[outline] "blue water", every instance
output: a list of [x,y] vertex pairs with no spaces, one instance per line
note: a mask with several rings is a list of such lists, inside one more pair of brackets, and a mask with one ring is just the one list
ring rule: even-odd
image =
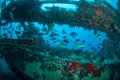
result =
[[[118,8],[117,5],[118,0],[105,0],[115,8],[117,9]],[[85,1],[94,2],[94,0],[93,0],[87,0]],[[104,0],[99,0],[102,1],[105,1]]]
[[[38,27],[40,31],[40,33],[43,33],[43,36],[42,36],[46,43],[51,45],[49,46],[51,47],[55,47],[55,48],[59,46],[59,48],[71,49],[76,50],[80,49],[84,51],[86,51],[95,52],[95,53],[101,49],[102,48],[102,44],[103,40],[108,39],[108,38],[104,32],[99,31],[98,30],[96,34],[94,34],[94,30],[89,30],[82,28],[84,27],[73,26],[75,27],[71,27],[68,25],[64,25],[66,24],[62,25],[54,24],[54,29],[52,30],[47,34],[45,34],[46,32],[41,29],[44,27],[43,25],[38,23],[39,22],[33,22],[32,24],[36,27]],[[7,34],[8,39],[9,38],[16,39],[21,36],[24,30],[22,26],[20,27],[19,28],[20,23],[19,22],[17,23],[12,23],[12,27],[9,23],[6,27],[4,26],[1,27],[1,34],[3,37],[4,38],[3,34]],[[55,36],[49,37],[52,33],[53,31],[54,33],[59,35],[60,36]],[[64,40],[64,38],[62,37],[67,36],[65,39],[67,39],[69,42],[70,43],[66,43],[62,40]],[[72,36],[69,34],[73,32],[77,33],[76,34],[75,36]],[[75,41],[77,39],[81,40],[76,43],[75,42]],[[15,31],[21,32],[19,33],[21,34],[16,34]],[[62,31],[65,30],[66,34],[63,34]],[[56,40],[51,40],[51,38],[56,38]],[[76,48],[76,45],[80,45],[78,46]],[[83,45],[85,47],[80,47]],[[97,37],[95,36],[100,35]],[[48,25],[44,26],[47,27],[47,26]],[[6,28],[8,29],[3,29]],[[8,32],[10,31],[11,33]],[[63,44],[62,46],[60,45]]]
[[[91,47],[95,47],[93,48],[97,49],[97,51],[101,49],[102,45],[101,45],[103,40],[108,39],[105,33],[100,31],[97,32],[97,34],[94,34],[94,30],[86,30],[82,27],[78,27],[76,26],[73,28],[72,28],[67,25],[60,25],[54,24],[55,26],[53,30],[53,32],[54,32],[60,35],[60,36],[55,37],[57,38],[57,42],[56,43],[52,43],[54,42],[50,39],[49,34],[50,36],[51,32],[47,35],[45,35],[43,36],[46,41],[50,41],[48,42],[50,43],[52,47],[54,47],[63,43],[63,45],[67,46],[64,48],[73,49],[81,49],[85,51],[92,51]],[[74,47],[72,47],[78,44],[80,44],[80,43],[86,47],[82,48],[84,47],[76,47],[78,48]],[[69,35],[71,32],[74,32],[78,34],[74,37],[73,37]],[[68,36],[64,39],[66,39],[71,43],[67,43],[63,42],[64,38],[63,40],[63,36]],[[64,34],[62,34],[63,28],[67,34],[62,35]],[[75,42],[76,39],[80,39],[80,41],[76,43]],[[98,34],[99,34],[101,35],[97,38],[94,37]],[[88,45],[90,44],[91,46]],[[99,47],[101,48],[98,48]]]

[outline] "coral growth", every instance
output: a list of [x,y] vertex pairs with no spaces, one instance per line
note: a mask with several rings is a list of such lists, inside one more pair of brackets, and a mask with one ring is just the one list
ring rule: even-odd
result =
[[[105,68],[103,66],[97,66],[93,64],[88,64],[88,66],[87,66],[87,71],[88,73],[92,73],[92,75],[93,77],[96,77],[101,75],[101,73],[103,70]],[[99,67],[99,68],[98,67]],[[97,68],[98,68],[98,69]]]
[[103,11],[99,9],[95,9],[94,11],[97,17],[102,17],[103,15]]

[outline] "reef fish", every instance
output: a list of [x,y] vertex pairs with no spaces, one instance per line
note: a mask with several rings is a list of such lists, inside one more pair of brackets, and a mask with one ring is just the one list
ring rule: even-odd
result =
[[100,37],[101,35],[100,34],[96,34],[94,38],[95,39],[101,38]]
[[19,30],[23,27],[20,25],[19,25],[15,28],[18,30]]
[[84,48],[85,46],[85,44],[83,43],[79,43],[81,44],[77,44],[72,47],[74,48]]
[[75,42],[76,43],[80,41],[80,39],[76,39]]
[[62,33],[63,34],[67,34],[67,33],[63,28]]
[[75,32],[71,32],[69,35],[73,37],[74,37],[78,34]]
[[58,45],[56,45],[56,48],[64,48],[68,47],[64,44],[62,43]]
[[63,42],[68,43],[69,43],[69,40],[68,39],[64,39]]

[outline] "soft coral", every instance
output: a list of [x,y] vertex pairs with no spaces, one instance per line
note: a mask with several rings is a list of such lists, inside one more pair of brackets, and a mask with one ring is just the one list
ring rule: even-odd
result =
[[87,67],[87,72],[89,73],[94,71],[95,67],[95,65],[93,64],[88,64]]
[[71,67],[76,68],[78,64],[78,62],[71,62],[70,65]]
[[[102,75],[101,74],[101,69],[99,70],[98,68],[96,71],[96,65],[92,64],[88,64],[87,67],[87,71],[88,73],[92,73],[93,78],[94,77]],[[102,68],[104,67],[100,67]],[[103,70],[104,69],[102,69],[102,70]]]

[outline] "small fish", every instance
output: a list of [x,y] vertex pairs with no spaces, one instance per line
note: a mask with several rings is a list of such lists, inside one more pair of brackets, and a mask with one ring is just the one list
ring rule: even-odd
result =
[[64,40],[67,36],[63,36]]
[[13,33],[9,30],[6,31],[10,34],[11,34]]
[[12,8],[11,12],[12,10],[12,12],[16,10],[16,7],[13,7],[15,8]]
[[105,46],[109,46],[110,44],[110,40],[106,39],[104,40],[103,41],[103,45]]
[[100,46],[96,47],[99,48],[100,48]]
[[76,48],[84,48],[85,47],[84,43],[79,43],[81,44],[77,44],[72,47]]
[[83,43],[85,43],[85,40],[82,40]]
[[14,19],[13,12],[10,12],[10,16],[13,21]]
[[100,37],[101,35],[100,34],[96,34],[94,38],[95,39],[101,38]]
[[22,32],[19,31],[15,31],[16,34],[20,34]]
[[48,44],[45,45],[50,46],[49,42]]
[[68,43],[69,43],[69,40],[68,39],[64,39],[63,42]]
[[19,25],[15,28],[18,30],[20,30],[22,26]]
[[66,48],[66,45],[62,43],[58,45],[57,44],[56,48]]
[[91,44],[88,44],[88,46],[91,46]]
[[8,34],[4,33],[3,36],[6,37],[7,35]]
[[90,48],[93,50],[96,48],[92,47]]
[[43,31],[47,31],[49,30],[45,27],[43,27],[42,29]]
[[53,37],[55,35],[51,33],[49,36],[49,37]]
[[63,28],[62,33],[63,34],[67,34]]
[[97,30],[94,30],[94,34],[97,34]]
[[51,40],[56,40],[56,38],[54,37],[52,37]]
[[56,43],[58,41],[53,41],[53,43]]
[[56,33],[53,35],[58,36],[60,35]]
[[49,37],[58,36],[59,36],[59,34],[52,32],[49,36]]
[[3,28],[3,30],[7,30],[7,28]]
[[73,37],[74,37],[78,34],[75,32],[71,32],[69,35]]
[[98,49],[94,49],[95,53],[97,50]]
[[14,29],[12,27],[12,23],[10,23],[10,25],[8,29]]
[[76,43],[80,41],[80,39],[76,39],[75,42]]
[[49,41],[46,41],[46,43],[49,43]]

